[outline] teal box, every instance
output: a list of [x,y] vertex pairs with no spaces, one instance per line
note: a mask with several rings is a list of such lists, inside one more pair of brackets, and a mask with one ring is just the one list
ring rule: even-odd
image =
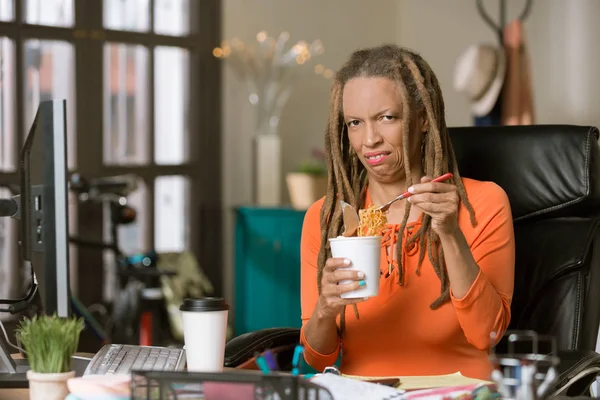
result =
[[241,334],[266,328],[285,327],[301,327],[300,290],[300,243],[302,226],[305,212],[287,208],[269,208],[241,207],[236,210],[235,247],[235,336]]

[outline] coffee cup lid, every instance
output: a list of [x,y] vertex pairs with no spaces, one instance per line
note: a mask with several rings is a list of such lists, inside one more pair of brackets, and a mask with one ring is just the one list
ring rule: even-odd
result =
[[202,298],[189,298],[185,299],[183,303],[180,307],[180,311],[199,312],[220,311],[229,310],[229,306],[223,298],[213,297],[206,297]]

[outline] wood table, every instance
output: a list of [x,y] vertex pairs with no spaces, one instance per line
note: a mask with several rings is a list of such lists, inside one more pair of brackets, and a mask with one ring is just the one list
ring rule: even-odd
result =
[[[0,389],[0,400],[29,400],[29,389]],[[76,356],[92,358],[95,355],[92,353],[76,353]],[[15,359],[20,359],[23,357],[19,354],[14,354],[11,356]]]
[[29,400],[29,389],[0,389],[0,400]]
[[[29,400],[29,389],[0,389],[0,400]],[[91,358],[95,355],[92,353],[76,353],[76,356],[84,357]],[[233,368],[229,368],[225,367],[224,370],[227,371],[240,371],[239,369]],[[15,359],[19,359],[22,358],[20,354],[14,354],[11,356]],[[244,370],[244,372],[250,372],[261,373],[260,371]]]

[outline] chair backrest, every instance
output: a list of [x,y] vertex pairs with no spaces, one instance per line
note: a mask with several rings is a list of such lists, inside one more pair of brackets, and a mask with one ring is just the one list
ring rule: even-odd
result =
[[550,334],[556,337],[560,349],[594,349],[600,322],[600,233],[598,229],[600,210],[600,148],[598,144],[598,130],[593,127],[554,125],[535,126],[451,128],[450,135],[462,176],[497,183],[506,191],[510,200],[515,226],[516,254],[515,289],[512,306],[511,329],[531,329],[541,334]]

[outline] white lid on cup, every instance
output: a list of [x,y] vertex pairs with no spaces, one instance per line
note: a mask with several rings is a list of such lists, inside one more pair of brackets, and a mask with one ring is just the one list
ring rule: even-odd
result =
[[180,307],[180,311],[191,312],[207,312],[222,311],[229,310],[229,306],[223,298],[213,297],[205,297],[203,298],[191,298],[185,299],[183,303]]

